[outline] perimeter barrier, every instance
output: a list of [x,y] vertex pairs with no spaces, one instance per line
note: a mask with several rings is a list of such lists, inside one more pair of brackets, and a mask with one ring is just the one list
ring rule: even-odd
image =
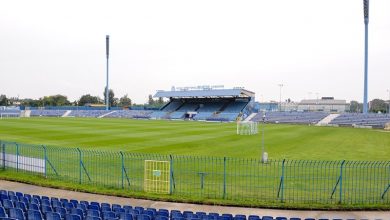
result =
[[66,147],[41,146],[1,141],[0,170],[16,172],[37,174],[50,179],[65,180],[80,184],[84,184],[151,193],[171,194],[186,198],[258,201],[277,203],[332,204],[390,204],[390,161],[344,161],[294,160],[270,160],[264,163],[257,159],[199,156],[165,155],[94,150]]

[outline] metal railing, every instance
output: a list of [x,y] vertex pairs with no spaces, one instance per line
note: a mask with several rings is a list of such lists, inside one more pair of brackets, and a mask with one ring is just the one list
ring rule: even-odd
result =
[[198,156],[164,155],[93,150],[75,148],[55,147],[32,145],[1,141],[0,169],[19,172],[39,174],[48,178],[69,181],[81,184],[87,184],[133,191],[145,191],[145,161],[169,161],[170,183],[170,194],[185,198],[257,201],[309,204],[315,203],[322,204],[390,204],[390,161],[330,161],[308,160],[269,160],[266,164],[256,159]]

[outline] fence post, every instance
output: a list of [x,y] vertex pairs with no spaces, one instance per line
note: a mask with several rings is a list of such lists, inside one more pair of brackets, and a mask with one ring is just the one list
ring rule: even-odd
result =
[[124,189],[124,156],[122,152],[123,151],[120,151],[121,159],[121,179],[122,189]]
[[19,172],[19,144],[15,143],[16,147],[16,160],[17,172]]
[[226,157],[224,157],[224,166],[223,181],[223,199],[227,198],[226,197]]
[[174,182],[173,175],[173,160],[172,155],[169,155],[170,159],[170,194],[174,193],[173,192],[173,180]]
[[339,203],[343,202],[342,201],[342,188],[343,184],[342,186],[343,174],[343,168],[345,161],[346,160],[343,160],[340,167],[340,187],[339,198],[340,196]]
[[47,159],[47,151],[45,146],[43,145],[42,145],[44,152],[44,175],[46,179],[47,177],[47,165],[46,167]]
[[284,180],[285,164],[285,159],[283,159],[282,166],[282,170],[281,185],[281,202],[283,202],[284,198]]
[[5,168],[6,162],[5,163],[6,160],[5,155],[6,157],[5,152],[5,147],[6,147],[5,143],[2,143],[2,153],[3,163],[3,167],[4,171],[6,167]]
[[77,150],[79,153],[79,184],[81,184],[82,180],[82,156],[81,152],[79,148],[77,148]]

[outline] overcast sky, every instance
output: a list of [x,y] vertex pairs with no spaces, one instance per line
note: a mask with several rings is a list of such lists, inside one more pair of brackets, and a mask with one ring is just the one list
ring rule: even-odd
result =
[[[37,98],[47,95],[63,94],[74,100],[87,93],[102,96],[105,83],[105,34],[111,35],[110,72],[110,86],[118,98],[127,93],[137,103],[144,103],[149,95],[161,89],[168,90],[173,86],[223,85],[227,87],[242,86],[256,93],[257,100],[279,100],[279,84],[284,84],[281,98],[298,101],[304,98],[316,98],[316,92],[321,96],[333,96],[339,99],[363,101],[364,29],[362,0],[294,0],[216,1],[210,0],[146,1],[52,1],[18,1],[0,1],[0,93],[9,96]],[[370,0],[369,48],[369,99],[378,98],[387,99],[390,86],[390,0]]]

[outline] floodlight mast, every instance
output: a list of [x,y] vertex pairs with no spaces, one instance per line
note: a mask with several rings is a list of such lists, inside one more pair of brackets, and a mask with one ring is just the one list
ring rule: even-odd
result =
[[364,68],[364,93],[363,108],[363,112],[365,115],[368,111],[368,104],[367,100],[368,92],[368,50],[368,33],[369,13],[369,0],[363,0],[364,10],[364,14],[365,34],[365,49]]
[[106,101],[106,110],[109,110],[109,35],[106,35],[106,87],[105,91]]
[[265,143],[264,137],[265,139],[265,126],[266,114],[265,109],[262,116],[262,152],[261,159],[262,163],[266,163],[267,161],[267,156],[265,150],[265,145],[264,141]]

